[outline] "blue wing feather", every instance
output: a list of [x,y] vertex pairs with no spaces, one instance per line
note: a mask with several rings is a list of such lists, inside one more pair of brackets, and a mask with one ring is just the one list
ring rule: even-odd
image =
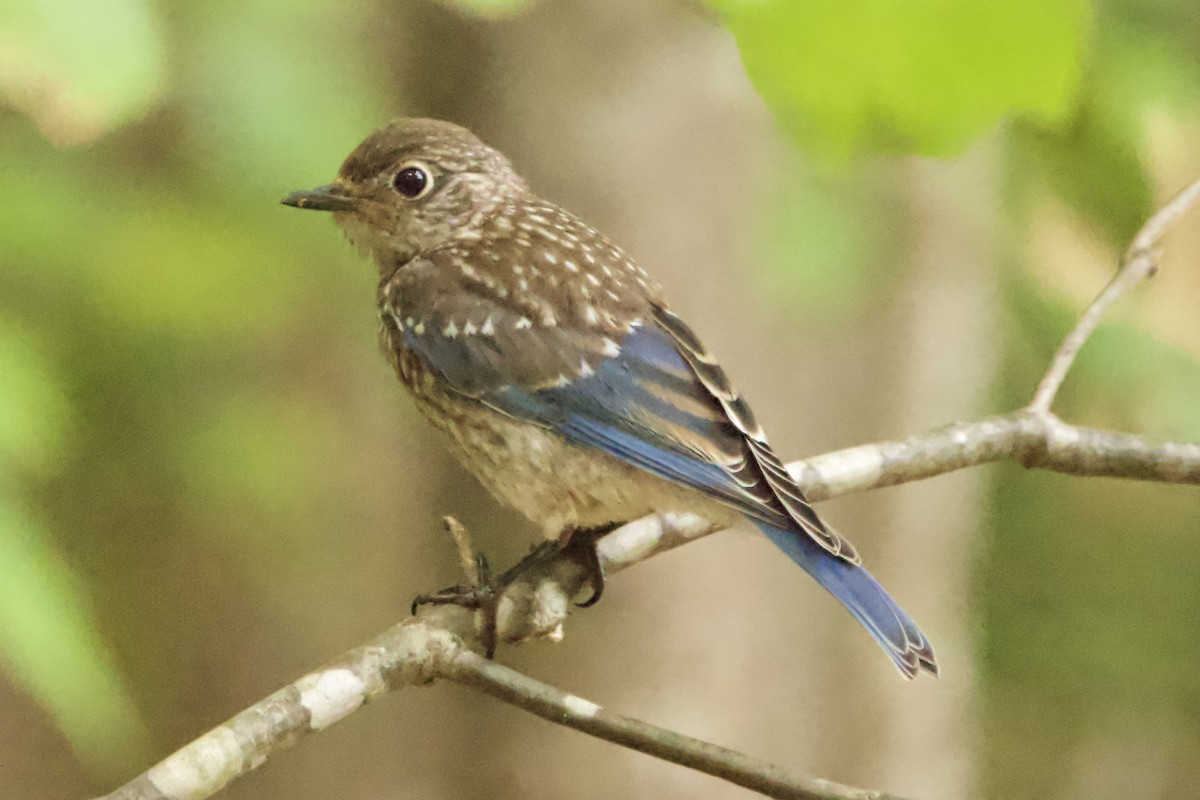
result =
[[[667,335],[656,326],[638,327],[623,340],[620,354],[600,362],[592,374],[564,385],[530,390],[511,384],[480,399],[506,414],[552,428],[572,442],[604,451],[666,480],[681,483],[731,505],[746,514],[780,526],[788,526],[786,513],[763,502],[763,497],[747,490],[758,482],[738,478],[730,464],[745,463],[742,437],[695,379],[687,380],[690,369]],[[692,411],[680,408],[680,399],[690,399]]]

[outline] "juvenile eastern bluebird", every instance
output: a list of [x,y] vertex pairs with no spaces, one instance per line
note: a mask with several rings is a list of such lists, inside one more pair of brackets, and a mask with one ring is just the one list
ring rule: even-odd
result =
[[335,182],[285,197],[290,206],[329,211],[353,244],[373,257],[381,273],[378,294],[383,349],[427,419],[446,434],[455,455],[497,498],[543,526],[548,537],[568,541],[575,530],[601,533],[653,512],[692,511],[723,525],[747,519],[850,610],[907,677],[938,670],[932,648],[920,629],[862,566],[854,546],[820,519],[769,444],[746,402],[688,326],[668,308],[656,283],[630,257],[585,222],[532,193],[504,156],[458,125],[435,120],[401,119],[374,132],[343,162]]

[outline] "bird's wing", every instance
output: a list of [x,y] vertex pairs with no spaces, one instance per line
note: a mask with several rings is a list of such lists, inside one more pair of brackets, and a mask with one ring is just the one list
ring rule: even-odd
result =
[[745,401],[732,387],[724,372],[683,322],[666,308],[647,303],[642,318],[631,320],[620,336],[563,325],[549,327],[536,324],[521,310],[483,292],[431,293],[409,306],[422,308],[422,317],[390,320],[406,343],[452,389],[509,416],[552,429],[573,443],[598,449],[661,478],[696,489],[755,520],[786,530],[802,531],[827,552],[858,564],[858,554],[850,543],[823,523],[767,442]]
[[755,481],[750,490],[758,506],[781,506],[790,520],[825,550],[857,565],[861,559],[850,542],[822,521],[771,447],[744,398],[735,390],[724,371],[691,330],[679,317],[664,307],[656,305],[653,309],[654,329],[666,333],[674,344],[677,357],[687,366],[691,380],[685,391],[690,397],[703,393],[710,399],[710,417],[715,424],[731,425],[737,432],[741,447],[735,463],[740,474],[755,474]]

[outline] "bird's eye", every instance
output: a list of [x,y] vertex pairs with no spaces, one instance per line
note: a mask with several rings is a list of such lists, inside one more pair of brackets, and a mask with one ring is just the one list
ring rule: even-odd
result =
[[421,163],[409,163],[402,166],[392,179],[392,187],[402,196],[411,200],[419,199],[425,195],[432,189],[433,181],[430,168]]

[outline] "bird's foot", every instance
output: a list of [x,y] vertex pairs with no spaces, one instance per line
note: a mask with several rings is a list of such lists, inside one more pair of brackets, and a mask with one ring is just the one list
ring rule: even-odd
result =
[[431,593],[417,595],[412,602],[411,612],[414,616],[422,605],[456,605],[469,610],[481,612],[482,618],[480,639],[488,659],[494,658],[497,642],[497,610],[500,594],[505,584],[494,581],[485,558],[481,554],[477,559],[477,574],[479,579],[477,584],[460,584]]
[[583,569],[586,581],[593,591],[588,599],[575,605],[582,608],[590,607],[600,599],[605,587],[605,575],[597,550],[597,544],[601,538],[623,524],[619,522],[590,528],[565,528],[556,539],[547,540],[533,547],[523,559],[503,574],[496,583],[500,587],[506,586],[530,569],[535,569],[561,557],[565,557],[573,561]]
[[606,578],[597,548],[600,539],[620,525],[620,522],[592,528],[569,528],[563,531],[558,540],[560,552],[575,561],[584,571],[592,592],[591,596],[586,600],[575,605],[581,608],[590,607],[599,601],[605,589]]

